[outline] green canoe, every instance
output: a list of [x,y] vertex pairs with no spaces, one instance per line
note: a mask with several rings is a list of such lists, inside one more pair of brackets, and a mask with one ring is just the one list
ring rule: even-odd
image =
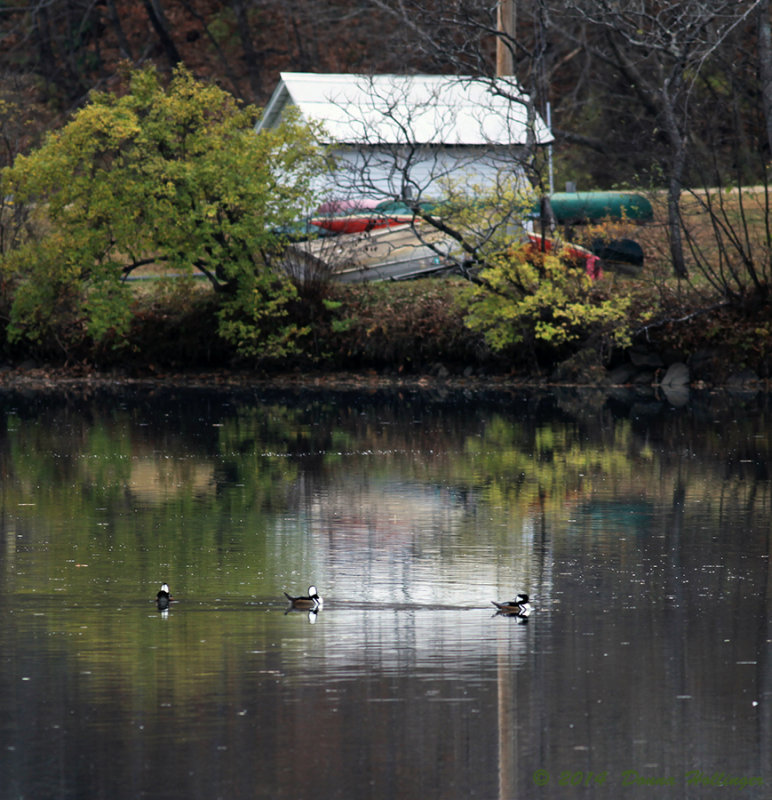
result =
[[[653,217],[652,205],[647,198],[639,194],[619,192],[559,192],[551,195],[550,200],[558,224],[579,224],[609,219],[616,221],[624,219],[640,222],[650,221]],[[538,206],[532,211],[535,216],[539,214]]]

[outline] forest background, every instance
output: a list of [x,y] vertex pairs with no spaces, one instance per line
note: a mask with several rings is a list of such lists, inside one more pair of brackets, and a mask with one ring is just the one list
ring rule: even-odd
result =
[[[2,351],[8,365],[31,362],[159,371],[229,366],[263,370],[369,368],[405,373],[439,370],[585,381],[604,379],[637,351],[661,372],[675,362],[689,364],[691,378],[715,384],[741,372],[752,380],[769,380],[772,363],[772,320],[769,312],[772,251],[768,173],[772,141],[772,47],[769,0],[658,2],[590,2],[583,0],[522,0],[510,3],[514,27],[501,30],[498,3],[481,0],[231,0],[225,3],[208,0],[31,0],[0,7],[0,169],[34,153],[100,93],[125,97],[135,70],[153,65],[163,86],[180,64],[199,88],[218,87],[217,102],[265,105],[282,71],[494,75],[503,46],[516,76],[544,116],[549,114],[556,139],[552,154],[557,186],[570,182],[584,190],[629,189],[648,194],[655,208],[656,222],[637,229],[584,231],[584,236],[629,235],[645,246],[645,269],[634,277],[610,273],[591,286],[578,277],[569,285],[541,265],[537,281],[513,280],[510,264],[485,285],[505,302],[480,322],[480,297],[470,300],[468,281],[452,278],[354,286],[327,284],[281,294],[281,318],[249,309],[234,294],[224,302],[222,293],[192,289],[190,283],[161,281],[133,294],[123,328],[110,320],[126,310],[104,301],[100,325],[90,324],[83,297],[97,295],[91,266],[63,291],[60,265],[15,260],[20,238],[29,228],[29,205],[4,185],[0,221]],[[546,189],[546,160],[537,167],[536,183]],[[34,312],[29,290],[20,304],[20,286],[36,288]],[[268,297],[273,287],[249,285],[248,290]],[[539,295],[546,280],[557,284],[556,293]],[[515,334],[501,336],[502,319],[507,319]],[[477,325],[470,324],[470,303],[477,302]],[[615,303],[612,315],[594,313]],[[286,336],[270,339],[278,324]]]

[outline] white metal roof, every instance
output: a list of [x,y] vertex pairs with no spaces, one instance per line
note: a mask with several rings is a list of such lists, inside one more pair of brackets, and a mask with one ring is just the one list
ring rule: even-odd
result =
[[276,126],[286,106],[296,106],[305,120],[321,122],[329,142],[356,144],[512,145],[532,143],[545,144],[552,141],[551,133],[539,115],[534,113],[529,127],[528,98],[512,78],[481,78],[441,75],[377,75],[294,73],[283,72],[256,130]]

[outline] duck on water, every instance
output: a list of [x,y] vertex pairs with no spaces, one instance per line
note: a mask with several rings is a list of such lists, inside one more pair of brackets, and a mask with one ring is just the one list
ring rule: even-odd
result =
[[498,610],[498,614],[503,614],[521,617],[528,617],[532,611],[532,607],[530,603],[528,594],[520,593],[513,600],[501,602],[491,601]]
[[164,582],[161,586],[156,596],[156,604],[159,611],[167,611],[173,599],[170,593],[168,584]]
[[292,596],[285,591],[284,593],[290,604],[290,608],[302,610],[320,611],[323,605],[323,599],[319,596],[317,588],[312,584],[308,589],[308,596]]

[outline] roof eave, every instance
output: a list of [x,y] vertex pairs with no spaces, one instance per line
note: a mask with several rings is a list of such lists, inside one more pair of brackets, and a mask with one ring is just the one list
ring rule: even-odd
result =
[[274,127],[281,115],[281,113],[288,100],[291,99],[289,91],[282,76],[269,101],[265,107],[262,115],[256,126],[256,132]]

